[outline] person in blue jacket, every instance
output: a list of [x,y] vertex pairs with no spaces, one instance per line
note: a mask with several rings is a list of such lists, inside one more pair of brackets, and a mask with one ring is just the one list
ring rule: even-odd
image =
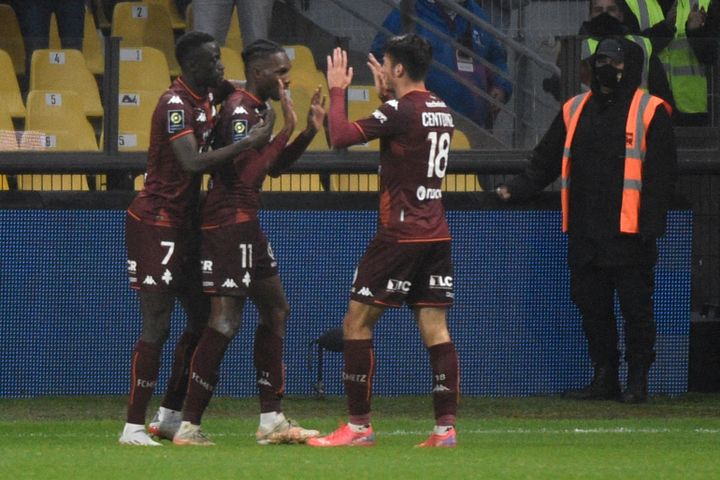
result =
[[[444,37],[426,27],[423,23],[429,24],[434,29],[451,37],[502,72],[508,73],[507,55],[504,47],[494,36],[472,24],[464,17],[432,0],[415,0],[415,14],[420,20],[414,27],[417,34],[427,39],[432,45],[433,59],[447,67],[451,71],[465,79],[501,103],[508,102],[512,92],[512,86],[509,81],[457,48]],[[450,108],[463,115],[481,127],[491,129],[499,109],[498,105],[493,104],[448,72],[435,66],[430,69],[426,81],[427,88],[440,96]],[[403,28],[400,10],[394,9],[383,22],[383,27],[395,34],[402,33]],[[486,12],[474,0],[456,1],[473,14],[489,22]],[[382,48],[388,36],[381,30],[374,39],[371,50],[374,56],[380,60],[383,55]]]

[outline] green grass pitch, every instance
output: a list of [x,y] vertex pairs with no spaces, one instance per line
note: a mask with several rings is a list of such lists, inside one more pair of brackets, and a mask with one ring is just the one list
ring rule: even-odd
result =
[[[161,448],[119,446],[116,440],[123,424],[125,399],[121,397],[72,397],[0,400],[0,479],[280,479],[598,479],[720,479],[720,395],[694,394],[677,398],[657,397],[645,405],[624,405],[613,402],[578,402],[549,397],[499,399],[483,398],[462,398],[458,421],[458,449],[418,449],[412,447],[426,437],[432,425],[432,411],[429,397],[387,397],[374,399],[374,424],[378,444],[371,448],[316,449],[301,445],[259,446],[253,441],[257,422],[257,401],[253,398],[214,398],[203,422],[206,433],[218,444],[214,447],[177,447],[166,441]],[[344,399],[335,397],[322,400],[294,397],[285,400],[285,412],[306,426],[329,432],[344,418]]]

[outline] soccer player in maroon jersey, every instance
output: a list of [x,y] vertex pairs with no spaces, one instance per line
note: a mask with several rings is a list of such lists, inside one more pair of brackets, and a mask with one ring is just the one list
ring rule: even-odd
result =
[[444,101],[425,88],[424,78],[431,61],[431,48],[428,42],[417,35],[411,34],[388,39],[382,66],[371,54],[368,61],[381,99],[388,100],[369,117],[350,123],[345,110],[345,89],[350,85],[353,75],[352,68],[348,69],[346,52],[336,48],[328,59],[327,79],[330,90],[329,131],[333,147],[343,147],[380,138],[380,201],[378,231],[359,262],[351,291],[351,299],[343,321],[344,351],[343,379],[348,400],[349,422],[327,436],[309,439],[307,444],[318,447],[351,446],[372,446],[376,441],[370,421],[372,383],[375,361],[372,345],[373,328],[386,308],[400,307],[405,303],[412,309],[424,343],[428,349],[433,377],[432,395],[436,422],[433,432],[419,447],[454,447],[456,443],[455,418],[459,392],[458,357],[447,327],[446,314],[453,301],[453,271],[451,259],[450,236],[441,197],[441,183],[446,171],[451,138],[454,130],[452,117]]
[[183,73],[160,98],[152,118],[151,135],[145,187],[128,208],[126,220],[126,241],[128,253],[128,270],[131,288],[138,290],[143,322],[141,335],[134,348],[132,357],[131,384],[126,423],[119,440],[121,444],[154,446],[161,445],[149,437],[145,429],[145,414],[158,377],[161,351],[169,333],[171,313],[178,298],[189,318],[186,328],[176,347],[168,389],[157,419],[152,422],[150,430],[156,435],[167,436],[168,425],[179,426],[181,409],[187,385],[187,369],[191,357],[208,317],[209,303],[201,291],[199,255],[198,202],[202,171],[230,160],[243,151],[266,143],[272,131],[272,116],[240,142],[209,152],[209,141],[215,118],[212,88],[226,89],[218,45],[209,34],[190,32],[179,38],[176,47],[176,56]]
[[213,445],[201,430],[201,418],[211,398],[219,377],[218,373],[225,351],[241,326],[241,318],[246,298],[250,298],[259,310],[260,321],[256,329],[254,348],[254,361],[260,401],[260,422],[256,437],[258,444],[301,443],[320,432],[303,428],[283,414],[281,403],[284,389],[283,341],[289,307],[278,273],[277,263],[259,223],[260,191],[266,175],[277,176],[299,158],[322,126],[325,114],[319,88],[314,92],[307,118],[307,127],[289,144],[297,119],[287,92],[291,62],[282,46],[268,40],[256,40],[243,51],[247,82],[246,88],[237,90],[224,101],[215,132],[214,147],[221,148],[244,140],[249,129],[259,121],[269,99],[280,100],[284,119],[284,126],[273,140],[260,148],[243,152],[230,164],[224,165],[213,172],[212,185],[202,212],[202,287],[211,299],[210,321],[203,333],[191,363],[188,392],[183,411],[182,423],[173,441],[179,445]]

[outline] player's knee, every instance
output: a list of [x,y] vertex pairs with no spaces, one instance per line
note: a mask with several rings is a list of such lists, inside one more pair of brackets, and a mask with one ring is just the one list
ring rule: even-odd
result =
[[144,323],[141,337],[143,341],[150,343],[154,343],[162,346],[170,335],[170,327],[169,322],[158,322],[153,321]]
[[220,333],[229,338],[234,338],[241,326],[241,320],[240,316],[218,315],[211,319],[210,318],[209,326]]

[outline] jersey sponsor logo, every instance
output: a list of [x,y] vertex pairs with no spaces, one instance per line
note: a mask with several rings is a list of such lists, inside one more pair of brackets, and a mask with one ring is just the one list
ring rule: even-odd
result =
[[232,139],[233,143],[241,140],[246,137],[248,128],[248,121],[244,119],[234,119],[232,122]]
[[398,110],[399,106],[399,104],[397,99],[392,99],[385,102],[385,103],[396,110]]
[[137,262],[134,260],[127,259],[127,268],[129,273],[136,273],[137,271]]
[[419,186],[416,192],[416,196],[419,201],[431,200],[442,199],[442,190],[440,189],[427,188],[423,186]]
[[129,277],[129,283],[133,283],[131,284],[137,283],[138,280],[137,277],[131,277],[133,276]]
[[357,295],[369,297],[373,297],[374,296],[368,287],[362,287],[357,293]]
[[145,279],[144,279],[142,283],[145,285],[157,285],[157,284],[153,277],[149,275],[147,275]]
[[203,281],[202,284],[203,287],[214,287],[214,282],[210,281]]
[[394,279],[389,279],[386,288],[387,291],[392,292],[400,292],[405,293],[409,292],[413,282]]
[[421,117],[422,125],[425,127],[443,127],[454,128],[454,124],[452,116],[450,113],[442,112],[422,112]]
[[213,261],[209,260],[202,260],[200,261],[201,265],[201,269],[203,273],[207,274],[211,274],[213,270]]
[[168,129],[168,133],[175,133],[184,130],[185,126],[184,121],[184,110],[169,110],[167,113]]
[[239,288],[239,287],[235,281],[233,280],[235,279],[227,278],[221,286],[224,288]]
[[376,119],[382,124],[383,124],[389,119],[383,113],[378,110],[375,110],[372,114],[372,116]]
[[453,286],[453,277],[451,276],[434,275],[430,275],[429,282],[429,287],[432,289],[451,289]]
[[240,115],[244,114],[247,115],[248,113],[248,111],[242,106],[236,106],[232,114],[233,115]]
[[171,272],[167,269],[166,269],[161,278],[162,281],[168,285],[172,282],[173,278]]
[[175,95],[174,95],[168,100],[167,104],[177,104],[182,105],[183,103],[183,102],[179,96]]
[[447,106],[444,101],[438,100],[434,100],[436,101],[428,101],[425,103],[427,108],[447,108]]
[[449,298],[454,299],[454,293],[452,292],[446,292],[445,294],[446,298]]
[[242,283],[247,287],[250,285],[251,281],[251,277],[249,273],[250,272],[246,272],[242,280]]

